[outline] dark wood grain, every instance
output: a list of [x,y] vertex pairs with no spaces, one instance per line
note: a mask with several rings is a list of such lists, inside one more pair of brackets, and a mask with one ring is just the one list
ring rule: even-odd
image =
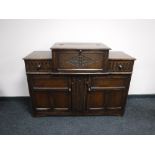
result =
[[107,64],[108,59],[108,55],[109,51],[107,50],[73,50],[63,49],[59,49],[59,53],[58,51],[57,53],[58,49],[53,49],[55,50],[52,50],[53,64],[55,73],[56,72],[70,72],[68,71],[75,72],[90,72],[107,71],[107,67],[108,63]]
[[24,58],[26,70],[29,89],[30,95],[32,100],[32,104],[33,112],[34,116],[65,115],[123,115],[124,113],[129,87],[131,77],[135,58],[132,57],[122,52],[109,52],[109,48],[105,45],[100,43],[57,43],[50,49],[53,51],[37,51],[33,52]]
[[[31,53],[22,59],[27,60],[42,60],[46,59],[44,60],[50,59],[51,61],[52,57],[52,54],[51,53],[53,52],[49,51],[35,51],[31,52]],[[108,59],[111,60],[137,60],[133,57],[132,57],[129,55],[123,52],[119,51],[109,51],[109,55]]]

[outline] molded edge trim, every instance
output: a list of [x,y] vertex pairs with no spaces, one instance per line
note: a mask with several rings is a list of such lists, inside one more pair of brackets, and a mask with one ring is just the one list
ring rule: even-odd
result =
[[[0,96],[0,102],[4,102],[2,101],[7,102],[15,102],[17,101],[22,102],[26,102],[24,101],[29,102],[30,102],[31,99],[30,96],[6,96],[8,97],[4,96]],[[155,98],[155,94],[129,94],[128,97],[128,99],[133,98]]]

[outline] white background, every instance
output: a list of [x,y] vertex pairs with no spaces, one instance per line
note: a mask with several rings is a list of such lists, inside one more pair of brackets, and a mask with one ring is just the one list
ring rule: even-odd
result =
[[[100,19],[98,18],[105,19],[150,19],[155,18],[154,0],[21,0],[0,0],[0,18],[41,18],[64,19],[86,19],[84,18],[91,19]],[[14,155],[29,154],[36,154],[40,155],[45,154],[65,154],[69,155],[76,154],[110,154],[123,155],[140,154],[145,155],[147,154],[154,155],[154,148],[155,140],[154,136],[101,136],[102,135],[96,136],[51,136],[0,136],[0,147],[1,145],[0,153],[5,155],[16,154]],[[144,81],[143,76],[136,80],[138,81]],[[150,86],[154,84],[154,80],[150,82]],[[0,59],[0,63],[3,60],[4,56]],[[138,55],[142,55],[141,52],[140,50]],[[152,66],[152,72],[155,70]],[[23,51],[19,51],[24,55]],[[146,51],[149,53],[146,55],[149,55],[150,51]],[[4,76],[4,72],[0,76]],[[24,52],[29,54],[29,51]],[[151,52],[153,58],[153,52]],[[134,73],[135,76],[135,70]]]
[[35,50],[50,50],[50,47],[56,42],[98,42],[102,42],[106,44],[112,48],[112,50],[123,51],[136,58],[137,59],[134,66],[134,69],[130,87],[129,94],[155,94],[155,86],[154,82],[155,76],[155,49],[154,51],[155,43],[155,20],[87,20],[66,20],[25,20],[18,20],[20,19],[12,20],[0,20],[0,59],[1,57],[0,66],[0,96],[29,96],[28,88],[26,79],[24,61],[21,59],[31,52]]

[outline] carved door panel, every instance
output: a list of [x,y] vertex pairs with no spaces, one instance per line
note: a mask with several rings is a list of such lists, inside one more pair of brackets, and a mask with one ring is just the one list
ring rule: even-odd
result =
[[33,99],[34,105],[36,110],[42,110],[59,111],[70,111],[71,109],[71,93],[66,90],[62,91],[62,90],[46,90],[42,91],[37,91],[33,92]]
[[54,62],[55,70],[57,71],[61,71],[82,72],[90,72],[95,71],[93,72],[102,71],[106,71],[108,63],[107,62],[108,52],[107,50],[103,52],[102,50],[66,50],[60,50],[59,52],[57,51],[58,52],[53,51],[53,57],[55,58]]
[[76,76],[78,77],[72,77],[72,108],[73,112],[84,112],[85,110],[85,105],[86,89],[86,81],[85,77],[81,76]]

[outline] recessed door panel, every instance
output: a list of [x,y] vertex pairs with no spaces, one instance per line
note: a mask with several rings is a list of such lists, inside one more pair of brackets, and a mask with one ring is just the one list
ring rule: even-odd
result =
[[125,89],[120,89],[116,90],[112,90],[108,91],[107,96],[108,97],[107,104],[107,108],[111,109],[120,108],[124,106],[125,102],[125,97],[126,93]]
[[103,110],[105,106],[106,102],[106,96],[105,91],[94,91],[96,92],[93,91],[91,92],[89,92],[87,96],[87,110]]
[[32,98],[35,108],[40,109],[50,109],[51,106],[49,101],[48,98],[48,92],[33,92],[33,97]]
[[50,110],[52,111],[59,110],[57,111],[62,110],[71,110],[72,105],[70,104],[72,104],[71,99],[71,94],[70,92],[60,91],[54,91],[56,92],[52,91],[51,92],[49,91],[37,91],[33,93],[33,100],[35,104],[35,108],[38,110]]
[[54,110],[71,110],[71,94],[67,92],[51,92],[53,93],[49,93],[49,101],[51,104],[51,108]]

